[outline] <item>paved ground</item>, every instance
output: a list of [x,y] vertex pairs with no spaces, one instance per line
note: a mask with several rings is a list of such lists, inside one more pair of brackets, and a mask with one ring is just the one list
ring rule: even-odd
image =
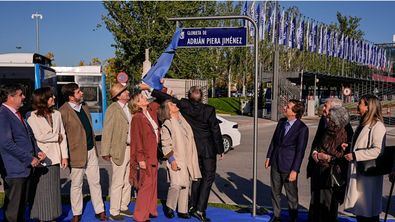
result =
[[[239,129],[242,135],[241,145],[227,153],[224,160],[218,162],[217,176],[210,197],[210,202],[243,205],[247,206],[252,204],[252,186],[253,132],[253,118],[242,116],[224,116],[224,118],[239,123]],[[259,206],[271,207],[269,171],[264,169],[264,161],[268,146],[275,127],[276,123],[269,120],[259,119],[258,128],[258,183],[257,202]],[[299,177],[299,195],[300,209],[307,210],[309,205],[310,197],[309,188],[310,184],[306,177],[305,171],[307,163],[306,156],[301,168],[301,173]],[[111,167],[109,163],[102,160],[99,161],[103,195],[108,195],[108,190],[111,179]],[[165,199],[168,185],[166,171],[162,166],[159,170],[159,198]],[[305,118],[304,122],[308,125],[310,133],[309,138],[309,144],[306,153],[310,153],[310,146],[316,130],[318,122],[318,118]],[[61,174],[62,193],[68,194],[70,189],[70,183],[68,175],[68,170],[63,170]],[[384,178],[384,187],[383,206],[385,207],[390,187],[390,184],[387,177]],[[389,127],[388,144],[395,144],[395,128]],[[395,216],[395,204],[391,204],[393,205],[390,212],[391,216]],[[88,187],[85,182],[84,193],[88,193]],[[287,207],[286,201],[282,201],[283,208]],[[392,198],[392,203],[394,202],[395,198]],[[1,191],[4,188],[0,187]]]

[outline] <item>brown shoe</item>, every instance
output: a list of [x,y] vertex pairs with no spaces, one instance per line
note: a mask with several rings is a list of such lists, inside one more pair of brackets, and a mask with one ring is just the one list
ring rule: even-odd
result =
[[74,215],[71,221],[72,222],[79,222],[81,219],[81,215]]
[[104,211],[100,213],[95,215],[95,217],[101,221],[107,221],[107,217]]

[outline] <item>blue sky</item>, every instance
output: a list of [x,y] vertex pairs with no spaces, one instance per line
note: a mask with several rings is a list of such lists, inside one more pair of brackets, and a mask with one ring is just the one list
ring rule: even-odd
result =
[[[76,66],[81,59],[88,63],[92,58],[97,57],[103,60],[114,56],[114,48],[110,46],[114,43],[112,35],[104,26],[96,30],[96,25],[102,23],[101,16],[107,13],[101,2],[0,2],[0,53],[13,52],[34,52],[36,47],[35,28],[35,21],[31,19],[31,14],[37,11],[42,14],[44,18],[40,22],[40,50],[42,54],[52,51],[55,56],[55,63],[59,66]],[[362,18],[361,24],[361,28],[365,33],[365,39],[376,43],[391,42],[393,33],[395,35],[395,2],[359,2],[355,1],[349,2],[317,2],[309,1],[307,2],[281,1],[280,5],[286,8],[294,5],[297,6],[302,14],[321,22],[328,24],[336,21],[336,12],[339,11],[345,15],[357,16]],[[16,47],[22,47],[18,50]]]

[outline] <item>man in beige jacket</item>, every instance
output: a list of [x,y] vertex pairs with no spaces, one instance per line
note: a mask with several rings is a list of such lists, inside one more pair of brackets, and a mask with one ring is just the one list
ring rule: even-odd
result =
[[101,154],[104,160],[111,161],[112,167],[112,181],[110,191],[110,220],[124,220],[124,217],[131,217],[134,215],[128,209],[131,193],[131,186],[129,182],[130,160],[130,131],[131,113],[128,104],[130,98],[130,94],[126,87],[119,83],[116,83],[110,90],[111,97],[114,102],[109,106],[106,112],[103,131],[102,135]]
[[92,203],[97,218],[101,221],[106,221],[107,218],[105,214],[100,182],[100,178],[96,147],[95,142],[95,136],[93,131],[90,113],[88,107],[82,104],[83,97],[83,93],[76,83],[70,83],[62,86],[62,94],[67,102],[63,104],[59,110],[61,114],[66,133],[69,151],[69,156],[71,171],[70,173],[71,183],[70,193],[71,205],[73,216],[72,222],[80,222],[83,209],[83,202],[82,187],[84,174],[86,175],[89,185]]

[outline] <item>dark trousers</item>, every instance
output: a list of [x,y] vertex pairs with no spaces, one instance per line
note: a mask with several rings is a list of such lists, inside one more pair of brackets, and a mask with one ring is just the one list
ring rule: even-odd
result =
[[212,184],[213,184],[215,178],[216,164],[216,158],[203,158],[199,157],[199,165],[202,176],[202,179],[198,181],[193,181],[191,189],[191,195],[190,202],[192,207],[197,210],[201,212],[203,212],[206,210],[209,197]]
[[11,179],[5,179],[5,184],[4,188],[5,190],[4,211],[5,221],[14,222],[25,221],[25,213],[27,198],[27,188],[28,178],[13,178]]
[[291,221],[296,221],[298,212],[297,213],[298,205],[298,195],[297,180],[293,182],[288,182],[289,173],[280,173],[277,168],[272,166],[270,175],[271,179],[271,188],[272,186],[271,194],[274,216],[276,217],[280,217],[281,209],[280,203],[281,199],[281,195],[282,187],[284,186],[286,192],[286,196],[288,200],[289,214]]
[[357,222],[379,222],[380,220],[379,221],[379,216],[369,217],[356,216]]

